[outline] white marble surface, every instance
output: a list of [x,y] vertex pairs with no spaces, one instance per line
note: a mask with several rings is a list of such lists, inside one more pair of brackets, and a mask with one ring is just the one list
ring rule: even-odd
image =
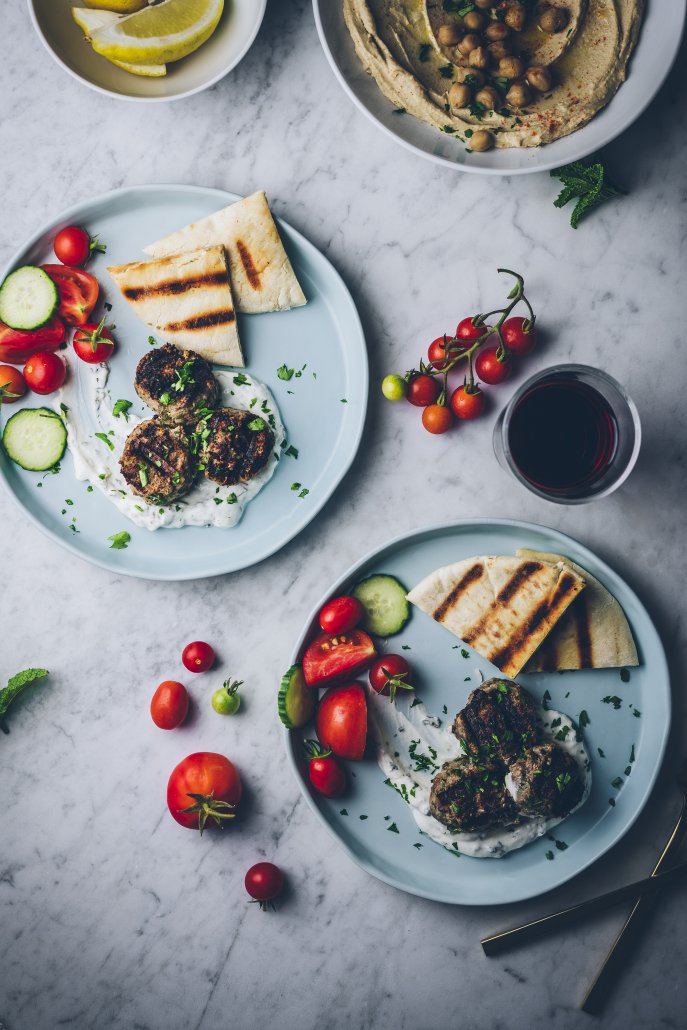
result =
[[[60,208],[121,184],[173,181],[269,192],[275,208],[328,255],[348,281],[366,324],[374,385],[384,370],[408,367],[430,339],[464,314],[500,298],[497,264],[523,269],[547,339],[527,369],[567,359],[599,363],[627,384],[641,411],[647,438],[636,471],[622,492],[594,506],[566,509],[539,501],[507,479],[491,454],[490,418],[442,439],[429,438],[408,406],[386,406],[374,388],[362,451],[355,468],[308,532],[271,560],[236,576],[180,585],[124,580],[78,561],[36,531],[3,493],[0,497],[3,578],[1,676],[42,661],[52,669],[50,683],[14,711],[11,736],[0,740],[0,1022],[10,1030],[55,1028],[300,1028],[577,1028],[589,1020],[575,1007],[623,917],[617,911],[503,958],[486,960],[477,942],[484,933],[648,871],[678,811],[674,772],[684,746],[684,262],[687,93],[676,72],[646,115],[606,152],[608,164],[629,187],[630,197],[607,206],[575,233],[551,203],[557,186],[545,175],[503,180],[453,175],[395,147],[352,107],[332,76],[319,47],[309,2],[271,2],[257,43],[237,71],[208,93],[174,105],[146,107],[108,100],[75,83],[42,52],[22,3],[7,4],[0,88],[2,114],[0,259],[4,260],[35,226]],[[406,896],[360,872],[315,821],[286,767],[273,693],[306,609],[361,552],[397,532],[433,521],[468,515],[504,515],[538,521],[573,534],[615,566],[639,592],[656,620],[672,658],[676,719],[664,773],[645,813],[623,842],[593,869],[546,899],[505,909],[451,909]],[[663,898],[601,1023],[610,1028],[684,1027],[686,986],[685,888]],[[182,755],[198,748],[224,750],[246,771],[250,814],[233,833],[201,840],[175,825],[165,811],[164,788],[169,770]],[[198,637],[220,642],[222,673],[239,675],[248,684],[241,718],[223,721],[202,705],[179,733],[161,734],[146,715],[149,697],[159,679],[181,674],[175,658],[185,641]],[[244,902],[243,873],[262,856],[286,869],[291,887],[277,915],[263,916]]]

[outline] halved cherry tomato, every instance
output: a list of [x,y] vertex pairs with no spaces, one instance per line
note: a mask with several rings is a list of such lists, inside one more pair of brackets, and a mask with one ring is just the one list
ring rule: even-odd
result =
[[187,645],[182,652],[182,661],[184,665],[189,671],[197,673],[205,672],[211,668],[215,661],[215,652],[211,645],[202,641],[194,641]]
[[436,435],[442,434],[448,431],[454,422],[451,410],[446,405],[432,404],[425,408],[422,414],[422,422],[425,429],[429,432]]
[[102,363],[110,358],[114,350],[114,338],[110,329],[104,325],[104,317],[99,324],[87,323],[75,331],[73,339],[73,347],[79,358],[88,363],[95,364]]
[[310,782],[316,791],[324,796],[332,798],[341,796],[344,792],[346,787],[346,773],[338,761],[332,757],[330,750],[322,747],[317,741],[310,740],[305,742],[306,757]]
[[347,632],[359,624],[364,614],[363,606],[357,598],[350,596],[340,596],[326,603],[321,610],[319,616],[319,624],[324,633],[335,634]]
[[350,632],[336,635],[320,634],[308,647],[303,657],[302,666],[305,681],[310,687],[345,676],[354,676],[369,666],[376,655],[374,643],[368,634],[361,630],[355,629]]
[[516,356],[523,356],[528,354],[535,348],[537,341],[537,332],[529,320],[521,316],[514,316],[504,322],[501,329],[503,339],[509,351]]
[[416,406],[425,407],[435,402],[439,395],[440,391],[440,386],[434,377],[424,374],[420,374],[413,377],[409,382],[406,397],[409,402]]
[[185,827],[202,831],[206,828],[223,825],[225,820],[233,818],[241,798],[242,788],[239,773],[231,761],[221,754],[210,752],[199,752],[190,755],[177,765],[172,772],[167,786],[167,802],[170,813],[179,824]]
[[55,254],[59,261],[66,265],[75,266],[82,266],[94,251],[105,252],[106,246],[98,242],[98,236],[92,238],[83,228],[71,226],[63,229],[56,235],[53,246]]
[[459,321],[455,334],[458,339],[462,341],[474,341],[484,334],[486,327],[485,325],[475,326],[473,323],[473,316],[469,316]]
[[489,347],[480,351],[475,362],[475,370],[479,378],[484,382],[490,385],[497,385],[506,380],[511,373],[511,363],[507,355],[499,356],[499,349],[495,347]]
[[363,687],[358,682],[336,687],[331,687],[321,700],[316,713],[316,724],[317,734],[321,744],[339,757],[352,760],[360,760],[364,754],[367,732],[367,701]]
[[51,351],[43,351],[35,354],[30,357],[24,367],[23,372],[24,379],[31,390],[37,394],[46,395],[60,389],[65,380],[67,371],[65,363],[58,355]]
[[66,329],[63,321],[57,316],[53,316],[49,322],[35,330],[15,330],[0,322],[0,361],[7,362],[11,364],[24,364],[30,356],[39,351],[48,350],[56,350],[66,339]]
[[21,372],[17,369],[8,365],[0,365],[0,403],[11,404],[26,394],[27,385]]
[[98,300],[99,292],[99,285],[96,278],[82,269],[60,264],[44,264],[42,268],[56,284],[60,297],[58,313],[69,325],[82,326],[86,324]]
[[189,695],[184,685],[176,681],[163,681],[156,689],[151,700],[150,709],[152,719],[156,726],[165,730],[175,729],[183,722],[187,715],[189,704]]
[[450,397],[450,407],[456,417],[462,420],[471,420],[477,418],[483,413],[485,406],[485,395],[479,388],[469,389],[465,385],[457,388]]

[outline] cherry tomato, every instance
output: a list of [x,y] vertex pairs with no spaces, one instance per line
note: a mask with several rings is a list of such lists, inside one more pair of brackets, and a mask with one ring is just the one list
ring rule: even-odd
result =
[[502,360],[498,359],[498,347],[489,347],[480,351],[475,362],[475,369],[478,376],[482,381],[490,385],[497,385],[507,379],[510,374],[511,366],[507,356]]
[[167,793],[167,802],[170,813],[177,822],[184,827],[200,830],[201,834],[205,828],[223,825],[225,820],[233,818],[241,798],[242,788],[238,771],[231,761],[221,754],[209,752],[199,752],[190,755],[175,767],[168,782]]
[[104,317],[99,324],[87,323],[75,331],[73,341],[74,350],[80,359],[88,363],[95,364],[104,362],[110,358],[114,350],[114,338],[110,329],[104,325]]
[[472,320],[474,316],[469,316],[461,320],[458,324],[455,335],[460,341],[474,341],[483,335],[486,329],[486,325],[475,326]]
[[477,418],[483,413],[485,406],[485,394],[477,387],[474,391],[469,389],[465,386],[460,386],[453,393],[450,399],[450,406],[456,418],[463,420],[471,420]]
[[413,688],[408,679],[411,673],[411,666],[403,656],[392,654],[387,654],[380,657],[372,666],[369,673],[370,684],[377,693],[390,696],[392,702],[398,689],[409,690]]
[[407,389],[407,384],[404,378],[397,374],[389,374],[382,380],[382,393],[388,400],[395,401],[402,399],[406,395]]
[[445,336],[437,337],[429,346],[428,351],[428,358],[433,364],[436,369],[443,371],[447,363],[445,359],[446,355]]
[[39,351],[48,350],[56,350],[66,339],[66,328],[64,322],[57,316],[53,316],[48,323],[35,330],[13,330],[0,321],[0,361],[16,364],[24,364],[30,356]]
[[253,900],[259,903],[261,910],[266,911],[269,905],[282,891],[284,884],[284,877],[282,871],[274,864],[267,862],[261,862],[251,867],[246,874],[244,882],[246,890]]
[[353,760],[360,760],[364,754],[367,732],[367,701],[363,687],[357,683],[352,683],[337,687],[331,687],[323,696],[317,709],[316,718],[317,735],[324,748],[329,749],[338,757]]
[[175,729],[182,724],[186,717],[189,705],[189,695],[184,685],[176,681],[163,681],[157,688],[151,700],[150,709],[152,719],[156,726],[165,730]]
[[422,419],[423,425],[427,431],[435,435],[442,434],[449,430],[453,423],[453,416],[451,411],[446,405],[432,404],[423,410]]
[[58,313],[69,325],[82,326],[86,324],[97,302],[99,294],[99,284],[95,277],[82,269],[65,265],[51,264],[46,264],[41,266],[55,283],[59,291],[60,299]]
[[515,316],[508,319],[504,322],[501,331],[503,339],[509,351],[516,356],[523,356],[528,354],[535,348],[537,341],[537,332],[534,327],[526,328],[531,325],[528,319],[519,316]]
[[92,239],[85,230],[79,227],[71,226],[59,231],[54,240],[54,252],[59,261],[66,265],[82,266],[94,251],[105,251],[105,246],[99,243],[97,236]]
[[324,796],[332,798],[341,796],[346,788],[346,774],[340,763],[331,754],[330,750],[322,748],[318,741],[305,741],[309,778],[312,785],[316,791]]
[[243,681],[236,681],[232,682],[229,678],[221,687],[213,693],[211,701],[213,709],[219,714],[224,715],[232,715],[237,713],[240,707],[241,699],[238,690]]
[[33,392],[43,395],[49,394],[59,389],[64,383],[66,376],[66,364],[58,355],[51,351],[42,351],[30,357],[24,367],[23,374],[27,385]]
[[324,605],[319,614],[319,623],[321,628],[325,633],[332,634],[346,633],[356,627],[362,619],[364,614],[364,608],[357,598],[350,596],[341,596],[331,600]]
[[375,645],[369,635],[361,630],[355,629],[349,632],[333,635],[321,634],[310,644],[304,654],[302,663],[303,675],[308,686],[318,686],[323,683],[345,676],[354,676],[369,666],[376,655]]
[[0,402],[7,404],[12,403],[23,396],[26,392],[27,386],[23,376],[19,370],[8,365],[0,365]]
[[194,641],[186,646],[182,653],[182,661],[184,665],[189,671],[197,673],[205,672],[211,668],[215,661],[215,653],[212,647],[208,643],[201,641]]
[[413,377],[408,384],[407,399],[411,404],[421,407],[425,407],[434,403],[440,394],[440,386],[434,377],[424,374],[420,374]]

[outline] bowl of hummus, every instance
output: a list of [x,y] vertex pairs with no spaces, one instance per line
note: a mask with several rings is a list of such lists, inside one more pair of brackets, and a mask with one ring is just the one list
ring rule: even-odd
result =
[[665,78],[677,52],[685,18],[685,0],[666,6],[647,0],[393,0],[344,0],[338,5],[314,0],[320,37],[335,74],[356,104],[386,131],[408,147],[437,162],[470,171],[510,174],[558,167],[594,152],[629,126],[648,105]]

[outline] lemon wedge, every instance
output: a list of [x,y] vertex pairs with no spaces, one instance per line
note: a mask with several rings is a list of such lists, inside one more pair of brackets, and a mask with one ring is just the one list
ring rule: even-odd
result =
[[192,53],[212,35],[220,19],[223,9],[224,0],[164,0],[158,4],[122,18],[114,24],[94,31],[91,37],[93,48],[104,57],[118,62],[152,65],[176,61]]
[[128,14],[136,12],[142,9],[148,5],[148,0],[84,0],[86,7],[121,14]]
[[150,64],[146,65],[140,64],[134,64],[110,59],[110,63],[115,65],[130,73],[145,77],[164,77],[167,73],[167,69],[165,64]]
[[[100,29],[109,27],[120,21],[122,16],[113,12],[99,9],[77,8],[72,8],[72,16],[87,38],[91,39],[92,33]],[[167,72],[166,65],[160,64],[142,65],[114,60],[110,62],[133,74],[146,77],[164,77]]]

